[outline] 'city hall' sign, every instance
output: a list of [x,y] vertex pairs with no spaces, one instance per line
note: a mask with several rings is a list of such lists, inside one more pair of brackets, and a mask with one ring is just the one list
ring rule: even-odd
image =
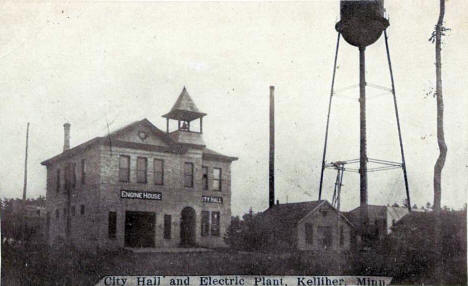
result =
[[162,194],[159,192],[151,192],[141,191],[125,190],[121,190],[120,195],[121,198],[126,199],[134,199],[153,200],[162,200]]
[[223,204],[223,199],[222,197],[212,196],[202,196],[202,202],[207,203],[214,203]]

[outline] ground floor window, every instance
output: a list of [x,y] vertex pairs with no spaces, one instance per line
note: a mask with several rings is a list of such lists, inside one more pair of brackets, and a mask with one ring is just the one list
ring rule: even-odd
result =
[[313,225],[309,223],[306,223],[305,226],[305,239],[307,244],[312,245],[313,245]]
[[172,219],[171,215],[164,215],[164,238],[167,239],[171,239],[171,231]]
[[320,236],[321,246],[328,248],[332,246],[332,240],[333,242],[332,233],[332,227],[330,226],[320,226],[319,225],[318,230]]
[[116,212],[109,212],[108,219],[108,235],[110,239],[116,238],[116,224],[117,226],[116,219],[117,219]]
[[342,226],[340,226],[340,246],[343,246],[344,244],[344,227]]
[[209,234],[209,211],[202,211],[201,224],[201,235],[204,236],[208,236]]
[[214,236],[219,236],[220,234],[220,213],[218,212],[212,212],[211,221],[211,235]]
[[80,207],[80,214],[83,215],[85,214],[85,207],[86,206],[82,205]]

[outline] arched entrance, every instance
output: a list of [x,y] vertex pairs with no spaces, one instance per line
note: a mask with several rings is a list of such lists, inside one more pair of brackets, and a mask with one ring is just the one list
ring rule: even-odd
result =
[[196,214],[194,209],[190,207],[186,207],[181,211],[180,232],[181,246],[194,246],[195,244],[195,232],[196,218]]

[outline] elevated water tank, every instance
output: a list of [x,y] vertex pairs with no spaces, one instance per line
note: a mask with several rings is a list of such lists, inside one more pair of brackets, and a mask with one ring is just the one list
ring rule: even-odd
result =
[[384,0],[340,0],[340,21],[336,25],[336,30],[341,33],[345,40],[351,45],[359,47],[365,47],[374,43],[381,35],[384,30],[389,26],[389,22],[384,16]]

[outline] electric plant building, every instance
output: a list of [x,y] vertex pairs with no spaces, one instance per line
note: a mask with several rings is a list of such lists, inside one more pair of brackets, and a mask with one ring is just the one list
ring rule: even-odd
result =
[[[231,163],[238,158],[224,155],[207,148],[203,140],[203,118],[206,114],[199,111],[185,87],[170,112],[162,116],[167,120],[166,131],[161,130],[146,119],[132,123],[103,137],[97,137],[70,149],[70,124],[64,124],[64,148],[63,152],[41,163],[47,168],[46,221],[46,236],[49,245],[62,241],[68,241],[80,248],[97,249],[108,249],[126,247],[156,247],[167,248],[183,246],[219,247],[225,246],[223,236],[231,221]],[[177,129],[170,131],[171,122],[177,122]]]

